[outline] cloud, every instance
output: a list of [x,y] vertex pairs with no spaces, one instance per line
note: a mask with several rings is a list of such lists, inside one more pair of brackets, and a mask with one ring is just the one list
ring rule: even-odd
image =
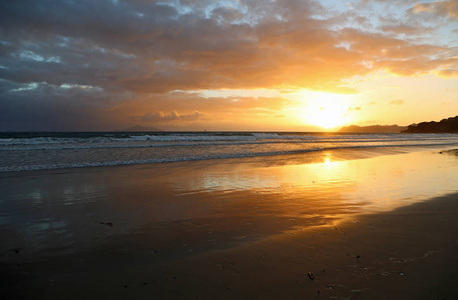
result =
[[142,116],[135,116],[131,118],[135,120],[137,120],[138,119],[143,122],[153,122],[176,121],[196,121],[206,115],[197,111],[196,111],[192,114],[183,115],[179,115],[174,109],[170,114],[164,114],[162,111],[154,113],[146,113]]
[[50,85],[43,83],[36,82],[28,84],[20,84],[10,81],[0,80],[0,126],[3,130],[22,131],[52,131],[57,130],[61,131],[92,130],[96,128],[103,130],[109,130],[114,128],[103,126],[105,117],[113,122],[119,121],[118,117],[110,114],[106,111],[106,107],[110,107],[112,99],[106,97],[96,88],[75,86],[77,87],[63,87]]
[[449,69],[441,70],[438,72],[439,76],[446,78],[454,78],[458,77],[458,67],[454,69]]
[[440,68],[449,69],[457,65],[458,59],[451,54],[456,53],[458,49],[451,49],[447,47],[428,44],[414,44],[402,39],[391,37],[381,34],[376,34],[364,32],[356,29],[344,29],[342,34],[344,39],[348,41],[352,50],[359,52],[365,61],[371,61],[374,69],[385,69],[393,73],[406,76],[429,73]]
[[350,111],[359,111],[363,109],[360,107],[351,107],[347,110]]
[[448,1],[438,1],[427,3],[417,3],[412,7],[411,11],[416,14],[427,13],[431,14],[436,17],[446,17],[446,18],[458,20],[458,2],[455,0],[450,0]]
[[399,100],[394,100],[389,102],[388,104],[391,105],[400,105],[404,104],[404,100],[397,99]]
[[[177,89],[186,90],[232,88],[270,88],[278,86],[297,86],[320,90],[342,90],[342,79],[371,72],[360,62],[367,59],[379,61],[383,53],[362,45],[394,45],[387,48],[394,57],[385,55],[385,59],[402,59],[416,55],[431,55],[443,50],[430,45],[413,45],[408,42],[381,35],[360,32],[358,41],[356,31],[349,35],[349,30],[335,31],[330,29],[336,20],[316,20],[313,15],[322,13],[323,8],[314,1],[293,1],[279,0],[275,2],[241,1],[237,7],[217,6],[212,9],[206,1],[180,2],[180,5],[167,5],[155,2],[139,1],[118,1],[116,5],[111,1],[88,1],[78,2],[56,1],[55,5],[42,9],[46,5],[35,1],[22,1],[3,4],[2,25],[10,30],[7,40],[11,45],[11,53],[29,53],[27,60],[18,58],[7,63],[8,70],[2,70],[2,77],[20,82],[43,81],[58,85],[66,82],[96,85],[111,90],[122,89],[137,93],[166,93]],[[354,45],[349,49],[338,46],[344,41]],[[52,58],[59,58],[54,64],[43,60]],[[30,61],[30,56],[44,58],[39,61]],[[25,39],[30,44],[28,48],[24,43]],[[430,68],[438,67],[437,63]]]
[[381,26],[381,29],[386,32],[397,34],[414,35],[424,35],[425,33],[429,33],[433,31],[433,28],[429,27],[421,26],[417,26],[405,24],[396,24],[390,23],[392,24],[386,25]]
[[[206,117],[233,113],[238,109],[244,109],[244,113],[259,114],[262,110],[275,111],[289,104],[285,98],[207,98],[201,95],[180,94],[175,91],[191,92],[196,90],[239,89],[304,89],[344,93],[355,93],[345,83],[347,79],[368,74],[380,69],[405,76],[431,73],[449,77],[458,77],[457,48],[417,38],[421,31],[435,29],[431,23],[424,27],[406,20],[379,18],[381,27],[374,23],[371,16],[355,10],[344,12],[324,7],[321,2],[312,0],[240,1],[181,0],[177,1],[113,0],[50,1],[18,0],[0,2],[0,88],[2,92],[0,119],[9,112],[25,122],[26,116],[52,126],[40,117],[19,113],[26,103],[34,109],[60,112],[67,117],[56,123],[56,128],[71,128],[88,125],[105,128],[132,116],[141,116],[153,120],[176,121],[173,110],[186,113],[178,116],[181,120],[198,118],[193,111],[203,112]],[[385,4],[413,7],[408,13],[418,16],[426,13],[456,19],[456,1],[445,1],[415,5],[413,1],[392,1],[376,1]],[[87,114],[79,119],[94,118],[84,123],[67,115],[72,110]],[[173,113],[160,115],[160,111]],[[157,112],[146,116],[144,112]],[[373,1],[364,1],[368,6]]]

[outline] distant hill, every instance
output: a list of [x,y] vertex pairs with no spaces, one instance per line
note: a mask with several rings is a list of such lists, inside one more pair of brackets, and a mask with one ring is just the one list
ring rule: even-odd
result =
[[364,126],[360,126],[352,125],[345,127],[341,128],[338,132],[359,133],[399,133],[402,131],[407,129],[407,127],[403,127],[396,125],[384,125]]
[[134,125],[136,126],[133,126],[119,131],[137,132],[142,132],[159,131],[165,131],[163,130],[158,128],[152,127],[143,126],[139,125]]
[[416,124],[409,125],[407,129],[402,132],[409,133],[458,133],[458,116],[457,116],[446,119],[444,119],[439,122],[432,121],[430,122],[423,122]]

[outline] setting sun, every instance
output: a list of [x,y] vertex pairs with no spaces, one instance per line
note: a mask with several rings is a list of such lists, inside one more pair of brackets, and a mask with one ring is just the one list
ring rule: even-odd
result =
[[309,105],[304,110],[303,118],[306,123],[324,128],[325,129],[329,129],[344,125],[350,122],[350,118],[348,115],[349,105],[344,95],[333,94],[329,93],[314,93],[313,99],[309,101]]
[[324,128],[326,129],[330,129],[344,124],[345,122],[345,117],[340,110],[333,107],[321,107],[319,110],[314,113],[310,119],[310,123]]

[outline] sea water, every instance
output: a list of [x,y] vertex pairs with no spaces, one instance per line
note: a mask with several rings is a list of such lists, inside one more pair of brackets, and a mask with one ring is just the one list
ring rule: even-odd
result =
[[357,151],[379,148],[401,149],[406,150],[430,148],[445,149],[458,147],[458,134],[368,134],[322,133],[272,132],[90,132],[82,133],[68,132],[52,133],[0,133],[0,172],[55,169],[61,168],[107,166],[173,162],[180,161],[251,157],[296,154],[303,154],[334,149],[353,149]]

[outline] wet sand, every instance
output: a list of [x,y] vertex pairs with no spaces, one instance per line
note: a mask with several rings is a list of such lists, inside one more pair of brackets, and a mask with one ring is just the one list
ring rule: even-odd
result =
[[458,158],[452,153],[427,152],[378,156],[362,159],[360,153],[336,151],[321,154],[313,158],[299,157],[178,163],[158,165],[66,170],[1,174],[0,255],[1,297],[7,299],[187,299],[451,299],[457,294],[458,266],[458,187],[455,179],[458,168]]

